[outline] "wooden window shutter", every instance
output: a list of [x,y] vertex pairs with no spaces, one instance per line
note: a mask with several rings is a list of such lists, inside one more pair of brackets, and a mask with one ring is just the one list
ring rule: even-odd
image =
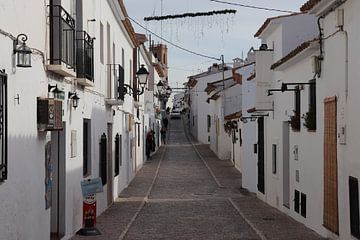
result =
[[337,102],[336,97],[333,97],[324,99],[324,207],[323,222],[325,227],[334,233],[338,233],[338,195],[337,154]]

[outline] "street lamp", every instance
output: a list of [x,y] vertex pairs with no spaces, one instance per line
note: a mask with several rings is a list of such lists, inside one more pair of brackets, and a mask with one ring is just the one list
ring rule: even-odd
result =
[[59,98],[60,94],[64,91],[61,91],[58,87],[56,83],[56,85],[52,85],[48,84],[48,97],[51,98],[55,98],[55,99]]
[[133,89],[130,85],[126,84],[124,84],[124,90],[125,94],[129,94],[129,95],[133,94],[139,96],[143,94],[144,93],[144,89],[147,83],[149,73],[145,67],[144,68],[144,64],[142,64],[140,68],[136,73],[136,74],[138,81],[139,86],[141,87],[141,91]]
[[[30,48],[26,45],[26,42],[28,38],[25,34],[19,34],[15,40],[14,39],[13,48],[13,53],[16,54],[17,54],[17,65],[15,66],[20,67],[27,68],[31,67],[31,56],[32,52]],[[21,41],[20,39],[21,37]]]
[[72,101],[72,105],[74,108],[75,109],[78,107],[79,101],[80,98],[78,96],[76,92],[69,92],[68,94],[68,98]]
[[142,64],[140,68],[136,73],[137,76],[139,81],[139,85],[143,88],[146,86],[149,74],[149,73],[145,67],[144,68],[144,64]]
[[156,84],[157,90],[159,95],[162,95],[164,91],[165,86],[164,85],[162,81],[159,81],[157,85]]

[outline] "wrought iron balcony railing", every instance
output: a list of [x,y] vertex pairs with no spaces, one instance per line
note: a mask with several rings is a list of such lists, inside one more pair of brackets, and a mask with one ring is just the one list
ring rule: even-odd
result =
[[76,34],[76,49],[77,47],[76,56],[76,66],[77,78],[85,78],[91,81],[94,81],[94,43],[93,45],[94,39],[85,31],[77,31]]
[[50,15],[49,17],[50,21],[50,64],[57,65],[65,64],[67,68],[75,69],[76,65],[76,60],[75,53],[76,55],[75,46],[75,21],[67,11],[59,5],[49,5]]

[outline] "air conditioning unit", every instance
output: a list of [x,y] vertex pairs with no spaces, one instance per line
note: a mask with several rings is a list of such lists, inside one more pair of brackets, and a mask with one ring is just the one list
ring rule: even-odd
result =
[[46,98],[37,98],[37,120],[38,130],[41,131],[59,131],[63,130],[62,113],[62,102],[61,100]]

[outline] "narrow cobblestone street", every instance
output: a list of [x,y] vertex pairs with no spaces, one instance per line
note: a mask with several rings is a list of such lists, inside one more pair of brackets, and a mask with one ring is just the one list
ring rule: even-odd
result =
[[230,161],[219,161],[206,145],[193,144],[194,141],[189,138],[181,120],[171,120],[166,147],[161,148],[142,168],[128,187],[121,194],[117,201],[104,213],[98,219],[97,227],[103,235],[92,237],[86,237],[76,236],[72,239],[116,239],[120,240],[125,239],[285,239],[322,239],[317,234],[284,214],[260,201],[256,197],[241,189],[241,174],[235,169]]

